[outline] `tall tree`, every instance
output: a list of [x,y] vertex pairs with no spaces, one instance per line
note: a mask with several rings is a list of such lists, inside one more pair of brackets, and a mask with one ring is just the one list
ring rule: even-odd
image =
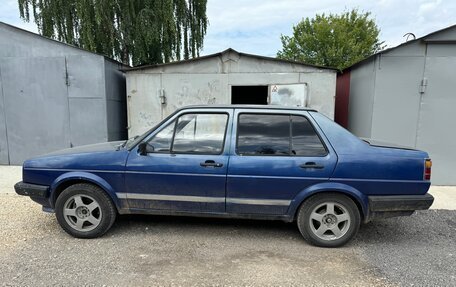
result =
[[208,23],[206,12],[207,0],[18,0],[20,15],[25,21],[29,21],[32,12],[40,34],[95,52],[120,60],[126,64],[139,65],[149,63],[160,63],[178,59],[198,56],[202,46]]
[[281,35],[282,46],[282,50],[277,53],[277,57],[292,60],[305,62],[311,64],[343,69],[385,48],[384,42],[380,42],[378,38],[380,31],[373,19],[370,19],[370,12],[360,13],[355,9],[351,11],[343,13],[339,15],[334,14],[324,15],[326,14],[316,15],[313,19],[305,18],[293,28],[293,36],[289,36]]

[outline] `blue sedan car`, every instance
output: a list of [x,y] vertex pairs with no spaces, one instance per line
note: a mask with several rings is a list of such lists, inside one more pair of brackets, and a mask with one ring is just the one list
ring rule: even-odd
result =
[[80,238],[92,238],[100,236],[109,230],[118,214],[148,214],[201,216],[296,221],[300,232],[307,241],[317,246],[334,247],[347,243],[357,232],[361,223],[377,218],[410,215],[416,210],[428,209],[434,200],[427,192],[430,185],[431,163],[426,152],[410,149],[382,145],[360,139],[321,114],[311,109],[268,106],[229,106],[193,106],[180,109],[142,135],[124,142],[111,142],[68,149],[25,161],[23,165],[23,181],[15,185],[16,192],[29,197],[43,206],[44,211],[55,212],[58,222],[67,233]]

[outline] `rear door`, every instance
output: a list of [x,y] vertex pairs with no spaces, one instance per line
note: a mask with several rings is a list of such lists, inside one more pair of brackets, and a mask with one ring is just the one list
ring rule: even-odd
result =
[[273,214],[278,215],[286,213],[291,201],[298,193],[309,186],[329,179],[337,161],[337,157],[326,139],[319,136],[320,131],[306,111],[297,111],[292,113],[285,110],[236,109],[234,117],[233,132],[231,140],[232,152],[228,168],[226,208],[228,213],[247,214]]

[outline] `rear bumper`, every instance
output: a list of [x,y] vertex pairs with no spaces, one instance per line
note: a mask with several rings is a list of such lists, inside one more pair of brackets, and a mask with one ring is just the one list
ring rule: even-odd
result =
[[378,218],[385,218],[399,216],[405,216],[413,214],[414,211],[419,210],[424,210],[429,209],[432,204],[434,200],[433,196],[429,194],[422,195],[409,195],[387,196],[368,196],[369,204],[369,215],[366,221]]
[[46,199],[48,195],[48,191],[49,187],[47,186],[33,184],[25,183],[21,181],[21,182],[16,183],[14,187],[17,194],[27,196],[34,198],[39,198]]

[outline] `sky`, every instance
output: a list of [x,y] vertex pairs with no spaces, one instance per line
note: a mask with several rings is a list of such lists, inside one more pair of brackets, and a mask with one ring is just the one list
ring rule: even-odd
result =
[[[389,47],[395,46],[405,41],[404,34],[411,32],[420,37],[437,30],[456,24],[456,0],[402,0],[398,1],[388,0],[364,0],[349,1],[331,0],[213,0],[208,0],[207,13],[209,24],[201,55],[205,55],[219,52],[228,48],[232,48],[241,52],[273,57],[281,48],[280,35],[291,35],[293,26],[306,17],[312,17],[316,14],[340,13],[356,8],[362,12],[371,12],[374,19],[381,31],[379,38]],[[31,31],[37,32],[36,26],[32,23],[25,23],[20,19],[16,0],[0,0],[0,21]]]

